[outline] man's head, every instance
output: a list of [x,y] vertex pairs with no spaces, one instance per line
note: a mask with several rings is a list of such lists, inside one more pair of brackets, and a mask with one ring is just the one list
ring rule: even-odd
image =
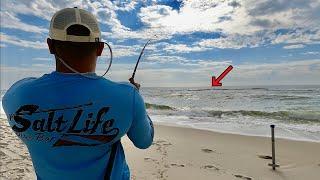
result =
[[[64,61],[70,66],[80,72],[92,72],[95,70],[96,62],[97,57],[101,55],[105,44],[101,40],[101,35],[97,20],[95,18],[92,14],[84,10],[76,8],[67,8],[61,10],[54,14],[51,21],[50,26],[50,30],[49,35],[51,37],[47,39],[48,46],[51,54],[53,54]],[[56,59],[56,65],[57,71],[65,72],[69,72],[71,71],[60,62],[60,61]]]

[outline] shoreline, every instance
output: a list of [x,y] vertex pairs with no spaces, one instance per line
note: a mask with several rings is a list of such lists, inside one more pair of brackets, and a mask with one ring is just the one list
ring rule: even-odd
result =
[[[243,136],[252,137],[256,137],[267,138],[271,140],[271,129],[270,132],[270,136],[264,135],[259,135],[247,133],[235,132],[226,131],[217,129],[201,128],[196,127],[191,125],[187,125],[174,123],[162,122],[153,122],[155,125],[162,126],[174,127],[181,128],[191,129],[205,131],[222,134],[226,134]],[[277,137],[277,130],[275,130],[275,138],[278,139],[293,141],[304,142],[320,143],[320,140],[315,140],[300,138],[286,137],[282,137],[284,136]]]
[[[198,130],[216,133],[223,134],[237,135],[241,136],[254,137],[268,138],[269,140],[271,137],[271,133],[270,131],[270,136],[265,135],[261,135],[246,133],[226,131],[217,129],[201,128],[199,128],[195,126],[184,124],[173,123],[165,122],[161,122],[153,121],[154,125],[160,126],[164,126],[180,128],[184,128],[194,130]],[[275,138],[277,139],[288,140],[292,141],[305,142],[320,143],[320,140],[314,140],[302,138],[284,137],[283,136],[277,137],[277,131],[275,131]],[[7,121],[7,118],[0,117],[0,121],[4,120]]]

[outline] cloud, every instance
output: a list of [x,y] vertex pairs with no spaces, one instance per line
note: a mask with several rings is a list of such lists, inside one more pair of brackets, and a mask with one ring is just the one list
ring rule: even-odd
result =
[[261,84],[269,85],[274,84],[280,84],[278,85],[291,84],[293,85],[298,84],[320,84],[319,75],[320,77],[320,59],[314,60],[307,60],[301,61],[285,62],[274,64],[245,64],[234,67],[234,73],[229,77],[233,80],[230,82],[236,83],[237,81],[241,81],[246,80],[242,83]]
[[200,60],[196,62],[198,63],[196,64],[200,65],[198,66],[204,68],[208,68],[210,69],[214,67],[215,68],[223,68],[227,66],[232,65],[232,61],[228,60],[224,61],[214,61],[210,60],[212,61],[208,60]]
[[26,32],[41,33],[47,33],[48,31],[48,29],[47,29],[33,25],[27,24],[23,22],[12,14],[11,14],[7,12],[2,12],[1,10],[0,14],[1,20],[2,20],[1,25],[3,28],[8,28],[21,30]]
[[[320,75],[320,60],[309,60],[277,63],[234,65],[233,69],[223,81],[224,86],[227,85],[270,85],[283,85],[320,84],[320,79],[318,78]],[[149,68],[140,68],[136,77],[138,82],[141,82],[142,86],[167,86],[171,87],[190,86],[211,86],[211,76],[220,75],[231,62],[230,61],[214,62],[207,64],[207,61],[203,61],[204,64],[199,64],[188,69],[184,67],[164,68],[159,69]],[[111,76],[113,80],[126,80],[126,78],[130,76],[131,70],[123,70],[119,65],[118,69],[113,69]]]
[[[156,28],[168,34],[189,34],[193,32],[221,32],[225,37],[209,41],[213,45],[207,47],[228,48],[255,47],[263,45],[287,43],[305,43],[312,44],[319,43],[320,26],[316,21],[317,18],[313,18],[318,10],[320,10],[320,2],[313,0],[303,1],[293,0],[276,0],[271,3],[268,1],[255,1],[251,0],[239,2],[235,1],[203,1],[192,0],[182,2],[183,6],[177,11],[168,6],[160,5],[149,6],[141,8],[139,15],[142,22],[152,28]],[[285,29],[297,30],[291,32],[278,34],[276,30]],[[230,40],[237,40],[234,42],[226,42]]]
[[280,23],[277,20],[271,21],[268,19],[253,19],[250,23],[251,25],[263,28],[271,28],[276,26]]
[[8,35],[4,33],[0,33],[0,36],[1,42],[18,46],[27,48],[42,49],[47,49],[47,46],[45,42],[35,41],[29,41],[17,38],[18,37]]
[[35,57],[37,58],[32,58],[32,60],[39,61],[46,61],[49,62],[54,60],[52,58],[42,57]]
[[151,28],[157,28],[162,31],[169,32],[173,34],[178,33],[189,33],[197,31],[208,32],[216,31],[217,29],[215,23],[219,21],[219,17],[230,13],[233,9],[232,7],[224,3],[217,2],[211,1],[198,1],[192,0],[190,1],[185,1],[179,11],[177,11],[168,6],[162,5],[155,5],[141,8],[140,13],[138,14],[142,22],[147,25]]
[[17,14],[32,15],[43,19],[50,20],[53,13],[59,10],[59,6],[63,4],[67,5],[61,1],[52,2],[45,0],[32,0],[28,1],[22,0],[19,0],[15,1],[1,1],[1,11],[11,15],[12,16],[19,15]]
[[[313,60],[307,60],[277,63],[253,64],[234,65],[233,69],[223,80],[223,85],[280,85],[315,84],[320,85],[320,59]],[[192,86],[211,86],[211,76],[218,75],[230,64],[233,62],[229,61],[220,61],[204,60],[196,62],[187,69],[188,63],[182,65],[182,67],[176,67],[154,68],[148,65],[139,67],[136,77],[137,82],[141,83],[143,87],[151,86],[156,87],[162,87],[167,86],[171,87]],[[45,73],[48,73],[55,69],[54,67],[39,65],[41,66],[36,65],[29,67],[13,67],[1,66],[1,88],[8,88],[16,81],[25,77],[38,77]],[[132,64],[114,64],[110,72],[106,77],[115,81],[127,81],[128,77],[130,77],[132,72]],[[102,69],[98,70],[98,74],[102,74]]]
[[[140,62],[144,64],[143,67],[148,68],[153,68],[160,69],[166,67],[178,67],[186,70],[192,68],[199,68],[199,67],[203,68],[207,67],[212,66],[218,67],[232,64],[232,61],[228,60],[223,60],[225,61],[220,60],[206,59],[188,59],[184,57],[175,55],[169,55],[153,54],[145,57],[144,61]],[[153,66],[148,66],[151,65]]]
[[163,49],[163,50],[168,52],[171,53],[184,53],[195,52],[199,52],[203,51],[208,50],[208,48],[202,47],[195,45],[196,46],[191,45],[191,47],[189,44],[189,46],[185,44],[167,44]]
[[213,39],[205,39],[200,41],[199,44],[200,46],[210,48],[208,47],[224,49],[228,48],[237,49],[238,49],[246,47],[257,47],[266,44],[266,42],[269,40],[264,38],[258,35],[242,35],[235,34],[237,35],[231,35],[219,38]]
[[298,0],[272,0],[274,1],[263,0],[257,1],[253,3],[253,1],[251,0],[250,3],[252,3],[252,7],[250,8],[249,9],[249,14],[255,16],[260,16],[268,14],[273,14],[293,9],[300,9],[309,8],[311,2],[316,2],[312,0],[306,0],[302,1]]
[[235,1],[235,0],[230,2],[227,4],[235,8],[240,7],[241,7],[241,3],[237,1]]
[[[210,85],[210,76],[219,74],[229,65],[234,63],[234,69],[226,78],[224,83],[231,85],[246,84],[287,84],[310,83],[319,84],[319,60],[304,60],[293,62],[289,61],[271,64],[242,64],[238,65],[227,58],[222,60],[207,59],[198,52],[209,51],[216,51],[216,49],[235,49],[261,47],[277,45],[286,49],[291,48],[302,48],[306,45],[306,52],[301,55],[319,55],[315,48],[308,50],[309,45],[318,45],[320,41],[320,25],[318,21],[320,17],[320,2],[316,0],[276,0],[272,1],[266,0],[247,0],[243,1],[237,0],[182,0],[179,8],[174,8],[155,1],[123,1],[119,0],[113,1],[102,0],[98,1],[80,0],[65,1],[59,0],[17,0],[13,1],[1,1],[1,21],[6,33],[1,32],[0,36],[1,40],[0,47],[12,45],[23,47],[27,53],[27,48],[42,49],[47,49],[46,42],[32,40],[41,38],[48,32],[47,28],[25,20],[22,16],[27,15],[27,19],[34,16],[49,22],[54,13],[63,8],[76,6],[92,12],[97,18],[103,30],[102,34],[103,38],[109,41],[113,48],[114,56],[129,60],[125,57],[138,56],[145,41],[150,38],[156,40],[147,47],[146,55],[140,65],[137,78],[147,86],[205,86]],[[50,57],[35,57],[33,67],[5,67],[4,72],[1,76],[10,84],[13,80],[21,77],[46,73],[50,68],[43,68],[45,61],[51,61]],[[131,75],[134,64],[115,63],[111,70],[110,77],[115,80],[125,80]],[[136,16],[142,26],[134,29],[125,26],[119,16],[119,11]],[[27,32],[32,35],[27,40],[22,36],[12,35],[13,29]],[[190,52],[196,53],[198,58],[190,59]],[[202,34],[198,37],[193,40],[192,34]],[[293,59],[294,53],[286,55],[289,59]],[[109,56],[106,48],[102,56]],[[189,37],[183,40],[176,37]],[[220,34],[216,37],[210,34]],[[137,42],[141,45],[131,45]],[[269,53],[267,48],[265,53]]]
[[272,44],[278,44],[282,43],[289,44],[301,43],[306,44],[320,44],[320,29],[313,29],[307,30],[301,29],[297,29],[293,31],[285,34],[281,34],[275,35],[272,37]]
[[[114,44],[110,44],[113,52],[114,57],[125,57],[138,55],[141,52],[139,52],[142,47],[137,45],[131,46],[120,45]],[[109,51],[107,47],[106,46],[103,52],[104,57],[105,56],[109,56]]]
[[[227,34],[251,34],[263,29],[263,27],[258,27],[255,25],[260,25],[271,24],[267,19],[270,19],[275,22],[279,17],[267,17],[262,19],[258,19],[255,17],[250,15],[249,7],[257,5],[259,8],[259,4],[254,1],[250,1],[250,3],[245,2],[243,7],[239,2],[227,0],[228,1],[209,1],[191,0],[189,1],[184,1],[182,6],[179,11],[177,11],[168,6],[162,5],[154,5],[141,8],[141,12],[139,14],[142,22],[152,27],[161,27],[161,30],[167,30],[173,33],[189,33],[197,31],[206,32],[217,32],[221,31]],[[280,27],[284,27],[286,20],[277,23]],[[220,19],[227,16],[229,20],[227,23]]]
[[296,49],[303,48],[306,46],[302,44],[295,44],[293,45],[289,45],[282,47],[285,49]]
[[318,51],[307,51],[309,52],[300,53],[303,55],[320,55],[320,51],[316,52]]
[[185,64],[189,62],[190,61],[185,58],[180,56],[171,55],[173,56],[166,55],[156,54],[153,54],[146,56],[145,61],[148,63],[154,64],[157,63],[161,63],[159,64],[163,63],[165,64],[169,63],[180,64]]
[[[57,0],[53,1],[45,0],[33,0],[27,1],[19,0],[15,3],[8,1],[1,1],[1,16],[8,16],[4,27],[18,29],[25,31],[37,33],[47,33],[46,28],[28,24],[20,20],[17,15],[32,15],[49,21],[54,13],[60,9],[67,7],[72,7],[77,6],[88,10],[94,14],[102,25],[107,25],[109,30],[102,33],[105,38],[118,40],[125,39],[136,39],[145,40],[151,38],[157,35],[159,39],[170,39],[176,34],[189,34],[195,32],[212,32],[224,34],[224,37],[217,39],[209,39],[203,43],[207,46],[173,45],[167,47],[173,50],[180,46],[184,50],[180,50],[185,53],[194,51],[198,52],[207,50],[211,48],[233,48],[238,49],[242,47],[256,47],[271,44],[315,44],[320,42],[320,25],[317,21],[320,17],[320,2],[316,0],[308,0],[304,1],[296,0],[275,0],[271,2],[267,0],[258,1],[254,0],[239,1],[235,0],[219,0],[215,1],[207,0],[194,0],[182,1],[181,5],[178,10],[166,5],[160,5],[156,2],[146,1],[141,2],[137,1],[93,1],[80,0],[66,1]],[[117,11],[134,11],[143,25],[139,30],[133,30],[123,25],[120,21],[118,17]],[[277,34],[278,29],[282,29],[297,30],[287,33]],[[235,40],[235,42],[227,42],[230,40]]]
[[122,31],[126,31],[124,32],[131,30],[122,25],[117,18],[116,10],[124,10],[128,11],[135,7],[135,3],[124,4],[119,1],[118,5],[113,3],[110,1],[104,1],[106,0],[90,2],[92,1],[80,0],[66,1],[56,0],[52,1],[48,0],[34,0],[26,1],[22,0],[18,0],[14,2],[6,1],[1,1],[1,19],[5,19],[5,16],[9,16],[10,20],[6,21],[7,28],[19,29],[23,31],[33,32],[37,33],[42,32],[47,32],[47,30],[37,26],[29,25],[20,21],[16,16],[19,15],[30,15],[38,17],[45,20],[50,21],[54,13],[63,8],[72,7],[77,7],[86,9],[93,13],[97,18],[100,23],[109,25],[113,29],[112,32]]
[[36,67],[45,68],[43,67],[49,68],[53,68],[53,66],[45,64],[37,63],[31,64],[32,67]]

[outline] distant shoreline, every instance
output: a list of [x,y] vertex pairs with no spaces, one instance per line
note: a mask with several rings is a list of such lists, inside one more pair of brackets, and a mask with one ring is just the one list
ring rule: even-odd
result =
[[[237,85],[224,85],[220,87],[213,87],[209,85],[205,86],[143,86],[142,84],[141,89],[142,90],[145,88],[202,88],[207,89],[209,88],[214,89],[218,89],[235,88],[240,88],[238,87],[245,89],[255,88],[274,87],[312,87],[320,87],[320,84],[299,84],[293,85],[295,84],[279,84],[261,85],[246,85],[241,84]],[[8,88],[4,89],[0,89],[0,91],[2,91],[4,92],[8,90]],[[124,82],[122,81],[114,81],[117,82]],[[246,87],[248,88],[245,88]]]

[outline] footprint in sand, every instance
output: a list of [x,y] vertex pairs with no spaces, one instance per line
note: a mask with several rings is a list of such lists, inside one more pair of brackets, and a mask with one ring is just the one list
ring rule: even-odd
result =
[[171,143],[164,140],[158,140],[154,142],[151,144],[156,145],[161,145],[166,146],[173,145]]
[[201,148],[202,152],[209,153],[215,152],[215,151],[210,149],[204,148],[206,149],[202,149]]
[[235,176],[234,174],[235,177],[240,178],[246,180],[252,180],[252,178],[241,175],[236,174]]
[[171,163],[171,166],[178,167],[186,167],[184,166],[186,165],[182,164]]
[[258,155],[259,158],[264,159],[272,159],[272,157],[267,155]]
[[165,158],[167,155],[167,147],[172,145],[171,143],[164,140],[158,140],[152,143],[154,144],[152,145],[156,146],[156,150],[160,152]]
[[145,157],[144,160],[150,162],[156,162],[157,160],[149,157]]
[[206,165],[199,168],[204,169],[206,169],[219,171],[221,169],[213,165]]
[[147,157],[145,157],[144,160],[146,162],[154,164],[157,166],[160,165],[161,162],[159,160]]
[[208,149],[209,148],[205,148],[200,150],[205,153],[209,153],[222,154],[221,152],[217,152],[216,150]]
[[157,152],[158,151],[160,155],[160,158],[154,159],[149,157],[145,157],[144,160],[148,162],[152,162],[156,164],[156,166],[157,172],[156,173],[157,179],[164,180],[162,179],[167,179],[168,175],[167,176],[167,172],[170,168],[170,164],[168,164],[168,149],[172,144],[169,142],[165,140],[161,140],[155,140],[152,145],[153,145]]

